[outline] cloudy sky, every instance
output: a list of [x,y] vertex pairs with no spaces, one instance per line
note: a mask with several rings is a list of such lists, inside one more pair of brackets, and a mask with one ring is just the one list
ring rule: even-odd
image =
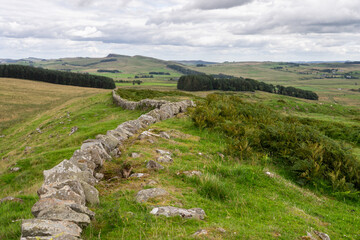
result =
[[21,58],[28,57],[51,58],[83,56],[84,57],[102,57],[110,53],[129,55],[144,55],[168,60],[193,59],[200,59],[212,61],[257,61],[342,60],[360,60],[360,0],[190,0],[30,0],[0,0],[0,58]]

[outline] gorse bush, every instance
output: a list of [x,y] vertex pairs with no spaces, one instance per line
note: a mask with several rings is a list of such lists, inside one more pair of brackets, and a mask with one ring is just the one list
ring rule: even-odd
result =
[[263,105],[254,103],[246,103],[236,96],[229,96],[216,94],[212,94],[207,97],[205,101],[198,104],[198,106],[192,113],[192,118],[196,126],[203,128],[208,128],[224,132],[230,139],[227,150],[228,153],[240,159],[249,159],[260,154],[271,156],[275,163],[289,170],[295,176],[299,183],[306,184],[311,184],[315,186],[323,186],[324,189],[329,188],[336,192],[347,191],[355,192],[360,190],[360,165],[356,158],[351,154],[350,149],[346,148],[342,143],[328,137],[314,126],[306,124],[297,117],[288,117],[280,115],[279,113]]

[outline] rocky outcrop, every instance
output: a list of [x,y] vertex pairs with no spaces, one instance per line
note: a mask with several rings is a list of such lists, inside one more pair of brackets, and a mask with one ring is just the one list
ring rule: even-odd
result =
[[[72,157],[68,160],[64,160],[54,167],[43,172],[44,178],[44,183],[38,191],[40,200],[33,206],[32,211],[35,219],[31,219],[23,220],[22,227],[22,240],[41,239],[65,240],[80,239],[81,235],[82,229],[88,225],[95,214],[86,207],[86,204],[99,204],[99,191],[93,186],[104,176],[98,172],[102,167],[105,161],[110,160],[114,157],[119,157],[121,153],[119,148],[123,143],[126,140],[151,124],[170,118],[184,111],[189,107],[195,106],[193,102],[189,100],[173,103],[165,101],[161,101],[146,99],[139,102],[133,102],[123,99],[113,91],[113,98],[115,103],[123,108],[132,110],[139,108],[155,108],[148,113],[141,115],[138,119],[125,122],[119,125],[116,129],[108,131],[105,135],[98,135],[95,139],[91,139],[84,141],[80,149],[75,151]],[[142,201],[155,196],[157,194],[165,194],[166,190],[162,190],[157,193],[150,191],[143,193],[148,197],[138,197]],[[184,216],[197,213],[190,209]],[[152,161],[158,167],[158,163]],[[159,214],[163,211],[164,210],[159,210]],[[143,177],[137,175],[133,177]],[[170,157],[171,154],[165,154]]]
[[206,215],[204,210],[200,208],[184,209],[170,206],[167,206],[163,207],[154,207],[150,213],[154,215],[162,215],[168,217],[172,217],[179,216],[183,218],[192,218],[199,219],[203,220],[204,219]]
[[138,192],[136,196],[136,201],[140,203],[147,202],[149,199],[168,195],[168,193],[166,190],[159,188],[153,188],[149,189],[145,189]]

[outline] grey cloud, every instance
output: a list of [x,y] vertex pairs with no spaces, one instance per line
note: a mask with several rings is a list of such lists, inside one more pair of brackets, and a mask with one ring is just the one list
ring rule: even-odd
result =
[[255,0],[220,0],[222,1],[214,0],[196,0],[198,1],[194,1],[191,5],[190,3],[189,8],[192,8],[204,10],[222,9],[226,9],[244,5],[254,1]]

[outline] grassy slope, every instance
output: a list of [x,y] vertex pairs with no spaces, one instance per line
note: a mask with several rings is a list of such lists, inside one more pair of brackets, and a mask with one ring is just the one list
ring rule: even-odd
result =
[[[17,105],[30,111],[29,115],[22,116],[21,122],[15,122],[2,133],[6,136],[0,139],[0,199],[6,196],[20,197],[24,200],[25,204],[11,203],[0,204],[0,239],[18,239],[20,235],[20,221],[15,221],[24,218],[31,218],[31,207],[37,200],[36,192],[43,180],[42,171],[51,168],[64,159],[70,158],[75,150],[81,146],[82,141],[94,137],[100,133],[104,134],[107,130],[116,128],[116,126],[125,121],[137,118],[143,112],[135,111],[126,111],[118,108],[112,103],[110,91],[92,90],[66,86],[49,84],[45,86],[38,82],[27,85],[28,81],[15,80],[25,85],[19,85],[18,89],[26,86],[27,91],[25,95],[36,101],[38,95],[41,99],[40,103],[26,103],[16,98]],[[80,128],[73,135],[68,136],[73,126]],[[11,171],[11,167],[20,167],[20,171],[16,172]],[[18,108],[14,108],[10,110],[15,113]],[[5,80],[2,87],[9,83]],[[8,98],[0,98],[4,101],[8,101]],[[41,134],[35,129],[41,128]],[[47,97],[41,96],[48,92]],[[8,105],[0,105],[4,108]]]
[[0,78],[0,135],[5,134],[4,129],[9,127],[16,122],[20,122],[33,115],[53,108],[62,104],[65,101],[79,99],[99,93],[108,92],[108,90],[89,88],[66,86],[33,81],[7,78]]
[[[285,68],[288,70],[276,70],[271,68],[282,66],[281,67],[285,66],[278,63],[268,62],[246,62],[242,63],[234,63],[216,64],[205,67],[190,67],[191,69],[204,72],[210,74],[215,74],[222,73],[239,77],[244,77],[251,78],[273,84],[278,84],[286,86],[292,86],[314,91],[320,96],[320,100],[334,103],[357,106],[360,105],[360,93],[348,91],[350,89],[357,88],[360,84],[360,79],[328,79],[330,78],[317,79],[321,74],[311,70],[312,69],[330,69],[335,68],[341,71],[340,73],[359,71],[360,67],[359,65],[334,64],[310,64],[309,66],[289,67]],[[300,74],[302,72],[311,72],[313,73],[308,75]],[[359,85],[355,85],[356,82]]]
[[[131,164],[136,172],[145,172],[150,173],[150,177],[143,179],[127,179],[103,181],[99,186],[101,194],[101,204],[93,209],[97,214],[95,221],[87,228],[84,239],[120,239],[193,239],[192,234],[200,229],[208,229],[209,235],[204,238],[215,239],[298,239],[308,231],[317,230],[328,233],[332,239],[359,239],[360,207],[357,203],[347,203],[328,198],[299,187],[280,175],[275,178],[270,178],[263,173],[268,170],[276,172],[276,168],[265,161],[260,165],[247,162],[237,162],[229,157],[222,158],[217,154],[225,149],[224,137],[213,132],[201,131],[195,128],[187,117],[171,119],[157,124],[151,127],[156,131],[169,131],[173,138],[171,140],[159,139],[153,144],[143,140],[131,140],[122,157],[116,161],[107,164],[104,171],[108,179],[117,175],[122,164],[126,162]],[[204,221],[176,218],[154,217],[149,214],[152,205],[169,205],[187,208],[200,207],[206,211],[207,217]],[[158,171],[150,171],[145,168],[145,161],[156,159],[156,148],[173,151],[174,165],[165,164],[166,169]],[[145,204],[136,203],[134,199],[137,192],[143,188],[160,187],[166,189],[171,196],[152,200]],[[185,177],[176,173],[186,170],[200,170],[205,174],[201,177]],[[128,156],[133,152],[141,153],[142,157],[134,160]],[[157,181],[155,185],[145,185],[151,179]],[[223,228],[227,231],[223,233],[216,228]]]

